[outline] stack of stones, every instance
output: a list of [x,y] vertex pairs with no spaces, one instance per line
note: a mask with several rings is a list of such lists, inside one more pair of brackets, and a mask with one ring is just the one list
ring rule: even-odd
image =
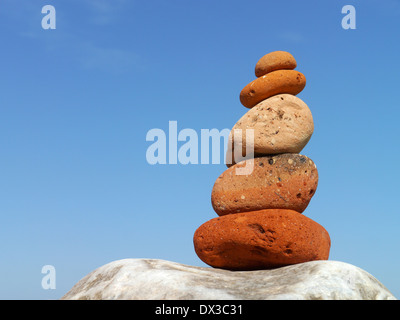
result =
[[[266,55],[258,61],[255,72],[257,78],[246,86],[240,94],[241,103],[250,110],[235,124],[230,135],[227,158],[228,168],[216,181],[212,191],[212,206],[219,217],[212,219],[198,228],[194,235],[194,245],[196,253],[201,260],[212,267],[233,270],[258,270],[274,268],[317,260],[328,260],[331,242],[328,232],[320,225],[303,214],[316,191],[318,183],[318,171],[313,161],[306,156],[299,154],[309,141],[314,131],[313,117],[307,105],[296,96],[304,89],[306,82],[305,76],[301,72],[294,70],[297,66],[296,60],[289,52],[277,51]],[[235,163],[235,147],[242,155],[246,153],[246,144],[255,150],[251,157]],[[253,129],[254,139],[246,139],[246,129]],[[239,169],[251,168],[247,174],[239,174]]]

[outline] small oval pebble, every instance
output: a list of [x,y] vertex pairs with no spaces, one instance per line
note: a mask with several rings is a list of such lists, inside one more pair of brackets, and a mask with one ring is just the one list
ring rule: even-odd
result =
[[297,63],[294,57],[289,53],[285,51],[277,51],[266,54],[257,62],[255,69],[255,76],[259,77],[276,70],[283,70],[281,69],[290,70],[296,69]]
[[293,70],[278,70],[269,73],[261,77],[256,79],[247,85],[240,93],[240,100],[243,105],[248,108],[251,108],[260,102],[272,96],[285,93],[289,94],[296,95],[302,91],[306,84],[306,78],[301,72]]
[[[249,152],[254,147],[254,156],[259,156],[286,153],[300,153],[310,140],[314,130],[314,124],[312,114],[309,108],[302,100],[295,96],[287,94],[283,94],[274,96],[261,102],[251,109],[235,124],[230,133],[226,158],[227,166],[241,161],[240,155],[246,155],[246,147]],[[254,129],[254,139],[247,139],[247,135],[252,132],[247,129]],[[235,155],[235,148],[239,148],[242,152]],[[234,155],[239,161],[234,161]]]
[[318,260],[328,260],[331,242],[328,232],[318,223],[299,213],[291,210],[275,209],[229,215],[213,219],[205,223],[196,230],[193,240],[196,253],[203,262],[213,267],[231,270],[257,270],[273,268]]
[[318,185],[318,171],[313,161],[304,155],[294,154],[283,154],[274,156],[256,158],[252,164],[253,169],[249,175],[240,175],[236,173],[238,168],[248,167],[251,160],[244,161],[231,167],[221,174],[216,181],[212,189],[211,198],[212,205],[216,213],[220,216],[242,212],[255,211],[265,209],[290,209],[300,212],[304,212],[315,193]]

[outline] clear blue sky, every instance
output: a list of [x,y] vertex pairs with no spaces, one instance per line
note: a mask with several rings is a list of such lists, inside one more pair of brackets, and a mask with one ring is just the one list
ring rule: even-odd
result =
[[[399,0],[327,1],[151,0],[147,1],[111,0],[0,0],[1,67],[0,72],[0,195],[0,299],[58,299],[86,274],[107,263],[124,258],[157,258],[198,266],[205,266],[195,254],[192,241],[194,232],[200,225],[216,216],[211,206],[211,191],[216,178],[226,169],[225,165],[150,165],[146,162],[147,132],[155,127],[168,131],[168,121],[178,121],[178,129],[230,129],[247,110],[240,104],[239,93],[246,84],[254,79],[254,66],[261,56],[274,50],[287,50],[295,56],[299,70],[307,77],[307,86],[298,96],[308,104],[313,114],[315,125],[314,135],[302,153],[314,160],[319,170],[320,180],[318,190],[304,214],[318,222],[328,230],[332,239],[331,259],[356,265],[375,276],[396,296],[400,298],[399,215],[399,167],[400,107],[398,98],[400,66],[399,58],[400,4]],[[341,28],[342,6],[353,4],[357,11],[356,30],[345,30]],[[56,8],[56,30],[43,30],[41,8],[49,3]],[[52,264],[56,269],[56,290],[43,290],[41,267]]]

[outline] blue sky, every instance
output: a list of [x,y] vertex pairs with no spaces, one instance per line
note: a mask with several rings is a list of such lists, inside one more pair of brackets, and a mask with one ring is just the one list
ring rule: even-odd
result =
[[[399,54],[400,0],[330,1],[231,1],[153,0],[146,1],[110,0],[74,0],[65,1],[0,0],[0,36],[2,41],[0,79],[0,144],[1,148],[0,185],[0,260],[0,299],[58,299],[86,274],[107,263],[124,258],[155,258],[205,267],[195,254],[192,241],[194,232],[200,225],[216,216],[211,206],[211,191],[216,178],[226,169],[225,165],[148,165],[145,152],[152,143],[145,140],[147,132],[155,127],[168,131],[168,121],[177,121],[179,129],[230,129],[247,110],[240,104],[239,93],[246,84],[254,79],[254,67],[259,58],[271,51],[284,50],[292,53],[307,81],[306,87],[298,96],[307,103],[313,113],[315,128],[313,137],[302,152],[317,164],[320,177],[318,190],[304,214],[323,225],[330,234],[332,242],[330,259],[350,263],[369,272],[384,284],[395,296],[400,297],[399,216],[398,206],[400,107],[397,97],[400,69]],[[341,28],[342,6],[353,4],[357,10],[356,31]],[[41,8],[48,3],[56,8],[56,30],[43,30]],[[44,290],[41,286],[43,265],[53,265],[56,270],[56,290]]]

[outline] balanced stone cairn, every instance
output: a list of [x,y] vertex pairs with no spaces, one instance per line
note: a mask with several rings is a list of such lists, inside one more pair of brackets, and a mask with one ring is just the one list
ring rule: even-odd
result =
[[[257,78],[246,86],[240,94],[240,102],[250,110],[235,124],[230,134],[226,159],[228,168],[215,182],[211,197],[212,206],[219,217],[213,219],[205,223],[196,230],[193,240],[196,254],[205,263],[215,268],[231,270],[259,270],[275,268],[317,260],[328,260],[331,243],[329,234],[323,227],[303,214],[316,191],[318,183],[318,171],[313,161],[307,157],[299,154],[309,141],[314,131],[313,117],[307,105],[296,96],[304,89],[306,82],[305,75],[295,70],[297,62],[289,52],[277,51],[263,56],[256,65],[255,72]],[[245,154],[249,144],[254,152],[251,157],[235,163],[233,154]],[[254,139],[247,139],[245,134],[236,135],[238,131],[244,133],[248,129],[252,129]],[[238,169],[243,169],[250,165],[252,169],[248,174],[238,174]]]

